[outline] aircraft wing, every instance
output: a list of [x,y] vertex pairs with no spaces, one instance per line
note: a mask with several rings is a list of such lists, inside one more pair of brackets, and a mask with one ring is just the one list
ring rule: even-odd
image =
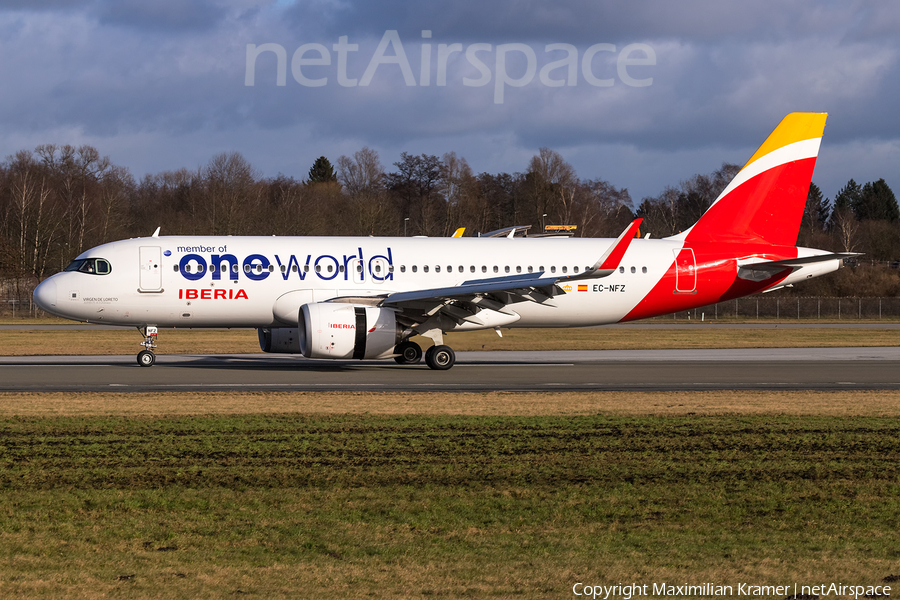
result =
[[507,305],[528,301],[548,306],[556,306],[553,297],[566,293],[558,284],[574,280],[605,277],[615,272],[641,221],[637,219],[629,226],[592,267],[577,275],[549,275],[545,272],[519,274],[485,279],[467,280],[456,286],[391,293],[379,301],[380,306],[397,309],[400,317],[412,324],[419,324],[435,316],[444,315],[459,323],[466,322],[484,325],[484,320],[475,315],[486,309],[519,318]]

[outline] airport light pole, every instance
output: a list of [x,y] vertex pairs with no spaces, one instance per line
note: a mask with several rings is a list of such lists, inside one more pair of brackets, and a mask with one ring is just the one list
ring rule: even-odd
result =
[[544,220],[547,215],[547,213],[544,213],[542,216],[542,233],[546,232],[545,231],[545,224]]
[[407,218],[404,219],[404,237],[407,237],[407,224],[409,220],[408,216]]

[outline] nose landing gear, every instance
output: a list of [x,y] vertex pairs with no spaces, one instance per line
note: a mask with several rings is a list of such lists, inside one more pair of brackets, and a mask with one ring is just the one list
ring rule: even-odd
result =
[[153,350],[157,347],[156,342],[158,331],[157,326],[147,326],[140,330],[145,339],[141,344],[145,349],[139,352],[136,357],[138,365],[142,367],[149,367],[154,365],[156,358]]

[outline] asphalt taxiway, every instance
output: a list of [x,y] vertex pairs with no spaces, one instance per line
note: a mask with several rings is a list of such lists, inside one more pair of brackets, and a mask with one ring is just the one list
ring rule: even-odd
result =
[[403,367],[391,361],[337,361],[311,360],[289,355],[158,355],[155,367],[139,368],[133,356],[106,356],[0,357],[0,391],[16,392],[279,391],[391,391],[395,392],[568,391],[612,390],[623,391],[735,390],[900,390],[900,348],[894,347],[847,348],[586,351],[526,352],[458,352],[456,365],[450,371],[433,371],[423,364]]

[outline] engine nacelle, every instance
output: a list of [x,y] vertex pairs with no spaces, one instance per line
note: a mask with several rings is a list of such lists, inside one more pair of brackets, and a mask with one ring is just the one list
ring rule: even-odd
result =
[[297,328],[258,328],[259,345],[262,351],[268,353],[284,353],[297,354],[301,353],[299,338],[299,332]]
[[389,309],[340,303],[313,303],[303,305],[300,309],[298,330],[300,351],[306,358],[355,359],[387,358],[394,355],[394,348],[400,342],[402,330],[397,324],[395,312]]

